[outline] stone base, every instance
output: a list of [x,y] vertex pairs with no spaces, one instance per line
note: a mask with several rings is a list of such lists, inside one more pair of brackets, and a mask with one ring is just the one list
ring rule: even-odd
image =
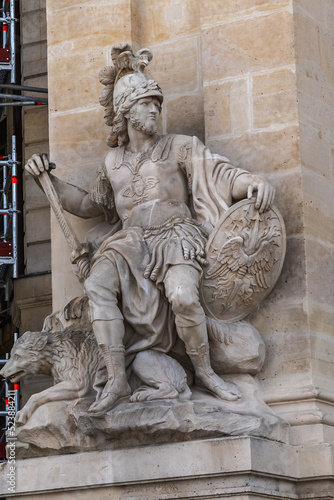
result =
[[242,395],[240,400],[233,402],[221,401],[204,391],[194,387],[191,400],[182,401],[171,399],[131,403],[122,403],[101,417],[92,417],[87,411],[93,400],[83,399],[70,402],[62,401],[50,402],[38,408],[24,426],[17,426],[16,431],[17,435],[16,450],[17,458],[28,458],[49,455],[75,453],[86,451],[116,449],[133,446],[190,441],[200,439],[245,435],[259,437],[281,442],[287,442],[289,425],[272,411],[263,401],[260,388],[256,380],[248,375],[226,375],[224,380],[235,383]]
[[16,462],[16,478],[15,493],[8,492],[7,476],[10,467],[9,463],[0,465],[0,495],[14,500],[24,498],[28,500],[95,500],[134,500],[203,499],[221,498],[237,500],[282,499],[304,500],[308,499],[327,500],[334,497],[333,457],[334,445],[326,444],[311,446],[293,446],[258,438],[236,437],[178,443],[85,453],[20,460]]

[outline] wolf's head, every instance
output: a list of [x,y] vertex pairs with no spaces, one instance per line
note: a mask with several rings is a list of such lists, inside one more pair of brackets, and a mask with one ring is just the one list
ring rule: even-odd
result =
[[28,375],[33,375],[42,372],[42,367],[44,363],[44,358],[43,351],[47,343],[48,338],[46,333],[38,332],[26,332],[23,336],[16,341],[12,349],[10,358],[0,372],[1,376],[10,380],[10,382],[15,383]]

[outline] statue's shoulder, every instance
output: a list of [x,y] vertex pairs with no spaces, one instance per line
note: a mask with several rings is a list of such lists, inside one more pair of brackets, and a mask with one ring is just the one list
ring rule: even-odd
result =
[[191,163],[192,153],[192,148],[194,143],[197,139],[196,137],[178,134],[174,136],[173,145],[173,149],[174,153],[178,160],[179,165],[184,169],[188,169]]
[[119,168],[120,165],[122,161],[124,154],[124,146],[119,146],[115,148],[113,148],[109,151],[105,157],[104,164],[107,171],[110,167],[112,169]]
[[173,142],[173,146],[175,149],[179,149],[186,146],[187,147],[191,147],[194,140],[194,137],[192,136],[177,134],[175,134],[174,137]]

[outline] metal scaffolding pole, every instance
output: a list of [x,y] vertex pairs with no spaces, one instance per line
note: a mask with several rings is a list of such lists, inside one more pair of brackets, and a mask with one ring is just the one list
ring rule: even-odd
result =
[[17,199],[17,167],[16,144],[16,136],[12,136],[12,162],[13,160],[12,169],[12,205],[13,213],[12,217],[13,233],[13,257],[14,261],[13,270],[13,277],[16,278],[18,277],[18,257],[17,253],[18,247],[18,222]]
[[15,51],[15,36],[16,28],[15,23],[18,21],[15,17],[15,0],[8,0],[8,2],[3,1],[0,11],[2,13],[2,17],[0,17],[0,21],[2,24],[2,30],[3,42],[1,51],[0,70],[10,71],[10,79],[11,83],[15,83],[16,64]]
[[3,185],[0,191],[1,195],[0,214],[4,216],[3,235],[0,239],[0,265],[7,264],[13,265],[13,277],[18,278],[18,216],[19,212],[18,208],[17,175],[17,169],[16,138],[13,134],[12,139],[12,151],[7,160],[0,160],[0,165],[3,169],[2,175]]

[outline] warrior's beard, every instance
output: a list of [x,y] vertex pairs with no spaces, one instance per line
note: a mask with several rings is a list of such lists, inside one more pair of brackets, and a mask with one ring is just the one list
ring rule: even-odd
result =
[[129,115],[132,126],[135,130],[143,132],[148,135],[155,135],[157,131],[157,126],[156,122],[152,120],[148,120],[144,121],[139,117],[138,116],[135,110],[130,110],[130,115]]

